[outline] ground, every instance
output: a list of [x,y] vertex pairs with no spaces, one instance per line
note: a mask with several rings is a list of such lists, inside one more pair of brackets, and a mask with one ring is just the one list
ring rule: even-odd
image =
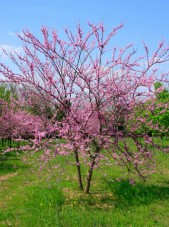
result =
[[[28,164],[22,161],[23,155],[18,156],[14,153],[3,155],[1,153],[0,164],[0,226],[21,226],[26,227],[31,225],[36,227],[46,226],[71,227],[82,226],[86,227],[123,226],[169,226],[169,158],[168,154],[163,154],[158,151],[156,155],[157,161],[157,170],[145,183],[137,179],[135,185],[131,185],[128,181],[127,176],[120,181],[115,179],[124,176],[124,171],[116,165],[109,167],[102,167],[102,171],[107,174],[105,178],[98,169],[94,173],[90,195],[86,195],[78,190],[76,174],[76,168],[72,166],[67,165],[67,161],[64,156],[58,159],[51,162],[56,163],[62,163],[64,167],[64,171],[59,173],[57,168],[51,175],[49,168],[42,171],[40,176],[35,158],[29,158],[32,162]],[[166,139],[165,144],[169,143]]]

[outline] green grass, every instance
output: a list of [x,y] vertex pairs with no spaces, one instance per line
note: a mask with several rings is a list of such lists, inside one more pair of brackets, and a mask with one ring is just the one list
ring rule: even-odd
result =
[[[146,183],[136,180],[135,185],[131,185],[124,176],[124,171],[117,166],[106,167],[102,167],[102,171],[106,172],[107,176],[106,178],[101,175],[98,169],[94,172],[91,190],[91,194],[87,195],[78,190],[76,174],[76,167],[67,165],[67,157],[60,157],[51,164],[63,163],[64,173],[58,171],[58,169],[53,170],[53,175],[50,174],[50,169],[46,168],[39,177],[37,166],[35,161],[31,164],[24,163],[21,159],[22,155],[19,156],[12,153],[4,155],[0,154],[0,226],[8,226],[25,227],[29,226],[36,227],[50,226],[67,227],[75,227],[82,226],[87,227],[122,226],[164,226],[169,227],[169,159],[168,155],[157,152],[157,171],[149,179]],[[169,143],[166,139],[163,144],[166,145]],[[123,180],[119,181],[115,179],[123,177]],[[85,168],[83,168],[83,177],[85,174]],[[34,159],[31,156],[30,160]]]

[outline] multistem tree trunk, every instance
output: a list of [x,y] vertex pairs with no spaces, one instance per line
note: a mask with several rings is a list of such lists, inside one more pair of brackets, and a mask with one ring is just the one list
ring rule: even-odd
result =
[[87,181],[86,192],[85,190],[86,194],[89,194],[91,181],[92,179],[93,170],[95,166],[97,155],[98,157],[99,148],[95,153],[95,154],[92,159],[92,160],[88,173],[87,177]]
[[78,179],[79,189],[82,190],[83,190],[83,185],[81,173],[80,163],[79,159],[78,152],[77,150],[74,150],[74,153],[76,161],[77,171],[78,175]]

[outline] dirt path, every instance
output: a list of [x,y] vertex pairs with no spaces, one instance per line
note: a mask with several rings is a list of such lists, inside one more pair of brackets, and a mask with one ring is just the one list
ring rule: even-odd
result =
[[0,177],[0,182],[5,181],[12,177],[17,175],[16,171],[15,173],[8,174],[1,176]]

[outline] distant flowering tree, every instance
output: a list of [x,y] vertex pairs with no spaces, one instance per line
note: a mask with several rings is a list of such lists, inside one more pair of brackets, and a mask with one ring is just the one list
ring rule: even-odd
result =
[[37,131],[42,132],[44,131],[43,122],[39,117],[31,115],[25,111],[21,110],[18,106],[17,101],[11,98],[10,99],[10,103],[5,102],[4,100],[0,100],[0,103],[2,107],[2,111],[0,117],[0,137],[3,139],[16,140],[20,139],[24,139],[35,138]]
[[[150,111],[153,111],[157,106],[153,104],[155,100],[155,95],[154,84],[157,80],[168,81],[168,73],[160,74],[155,66],[169,60],[169,48],[164,46],[163,42],[160,43],[157,49],[151,57],[148,48],[144,43],[145,56],[141,57],[135,57],[135,51],[132,44],[120,49],[111,47],[110,43],[112,39],[123,25],[116,27],[107,35],[104,27],[102,23],[96,25],[89,23],[89,31],[86,35],[81,26],[77,24],[77,29],[75,35],[68,29],[64,30],[68,39],[64,40],[59,38],[55,30],[50,33],[46,27],[42,28],[43,41],[39,40],[30,31],[23,31],[22,35],[18,34],[18,36],[23,43],[23,50],[21,54],[11,54],[4,51],[17,66],[20,72],[16,73],[4,64],[0,62],[0,72],[6,78],[5,81],[16,83],[24,86],[29,91],[30,86],[35,91],[39,98],[53,106],[52,122],[49,128],[40,133],[41,136],[34,140],[35,144],[43,146],[44,152],[42,158],[45,162],[50,158],[57,157],[57,155],[74,155],[75,161],[77,168],[79,188],[84,191],[83,179],[81,173],[81,165],[85,164],[88,169],[85,192],[89,194],[93,171],[102,164],[107,165],[111,165],[115,162],[120,165],[127,167],[129,173],[135,172],[144,179],[146,168],[149,172],[152,161],[153,153],[149,146],[150,145],[161,149],[161,147],[154,143],[144,130],[141,134],[136,133],[137,129],[143,124],[153,128],[159,126],[152,123],[154,122],[147,122],[146,116],[138,115],[136,113],[138,106],[142,106],[145,110],[147,101],[151,99]],[[61,138],[65,138],[67,143],[60,143],[55,145],[55,149],[51,149],[50,140],[43,140],[44,136],[52,132],[57,132]]]

